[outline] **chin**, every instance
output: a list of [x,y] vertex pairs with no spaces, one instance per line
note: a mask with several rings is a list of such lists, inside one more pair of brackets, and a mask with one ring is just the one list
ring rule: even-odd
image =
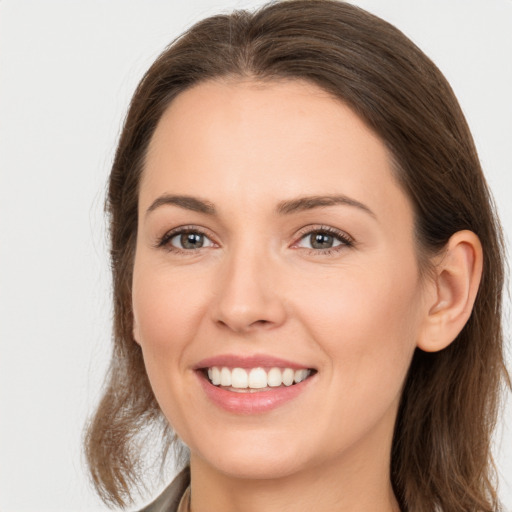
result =
[[198,447],[197,451],[191,447],[191,457],[194,458],[194,453],[200,453],[199,457],[216,471],[232,478],[249,479],[279,479],[301,471],[306,465],[305,451],[300,443],[284,442],[279,439],[267,439],[260,433],[257,438],[240,443],[234,440],[225,444],[219,442],[205,447]]
[[234,455],[234,457],[213,461],[216,470],[221,473],[232,478],[252,480],[278,480],[300,472],[301,466],[297,460],[287,459],[281,456],[249,458]]

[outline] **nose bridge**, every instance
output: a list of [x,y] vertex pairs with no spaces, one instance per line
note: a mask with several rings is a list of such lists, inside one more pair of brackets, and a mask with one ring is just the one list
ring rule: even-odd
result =
[[279,326],[284,320],[285,312],[283,299],[280,295],[276,280],[277,274],[276,264],[265,244],[258,244],[246,239],[240,241],[227,250],[222,270],[219,274],[217,280],[217,299],[214,311],[215,321],[237,332],[241,332],[263,327]]

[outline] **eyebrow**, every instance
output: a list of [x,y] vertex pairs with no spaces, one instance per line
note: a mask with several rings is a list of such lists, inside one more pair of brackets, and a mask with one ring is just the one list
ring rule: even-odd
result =
[[183,195],[171,195],[167,194],[157,198],[149,207],[146,212],[146,215],[164,205],[174,205],[189,210],[210,215],[216,215],[216,210],[213,203],[195,197]]
[[[324,196],[305,196],[290,200],[283,201],[278,204],[276,210],[279,215],[286,215],[318,208],[338,205],[349,206],[357,208],[367,213],[376,218],[375,213],[366,205],[356,200],[344,195],[328,195]],[[149,207],[146,212],[146,215],[160,207],[166,205],[174,205],[189,210],[213,216],[217,214],[214,204],[208,201],[191,196],[183,195],[172,195],[166,194],[157,198]]]
[[375,213],[366,205],[356,200],[344,195],[327,195],[325,196],[307,196],[301,197],[291,200],[282,201],[277,208],[277,212],[280,214],[290,214],[316,208],[340,205],[355,207],[369,214],[376,219]]

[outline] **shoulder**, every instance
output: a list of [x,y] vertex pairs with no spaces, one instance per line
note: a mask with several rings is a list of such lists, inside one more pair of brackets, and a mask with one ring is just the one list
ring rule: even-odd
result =
[[190,483],[190,470],[188,466],[178,474],[172,482],[162,493],[158,498],[138,512],[176,512],[182,497]]

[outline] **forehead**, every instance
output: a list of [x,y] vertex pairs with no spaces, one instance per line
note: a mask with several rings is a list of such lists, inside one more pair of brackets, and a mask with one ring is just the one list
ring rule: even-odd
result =
[[164,113],[151,140],[146,160],[147,168],[154,163],[162,163],[166,155],[192,160],[205,154],[223,156],[228,153],[231,159],[241,156],[248,161],[254,156],[260,161],[290,158],[294,155],[303,158],[314,157],[317,161],[322,151],[327,159],[335,149],[344,153],[344,159],[347,165],[358,156],[360,161],[374,157],[389,161],[388,152],[380,140],[348,106],[313,84],[303,81],[293,80],[265,82],[240,80],[236,81],[211,81],[200,83],[177,96]]
[[195,194],[208,197],[211,201],[240,198],[246,208],[254,202],[269,203],[301,195],[344,194],[371,204],[378,210],[390,210],[390,203],[409,209],[408,201],[394,176],[390,154],[381,140],[348,106],[313,84],[301,81],[256,82],[238,80],[204,82],[180,94],[165,111],[149,145],[141,187],[141,203],[147,203],[163,192],[177,194]]

